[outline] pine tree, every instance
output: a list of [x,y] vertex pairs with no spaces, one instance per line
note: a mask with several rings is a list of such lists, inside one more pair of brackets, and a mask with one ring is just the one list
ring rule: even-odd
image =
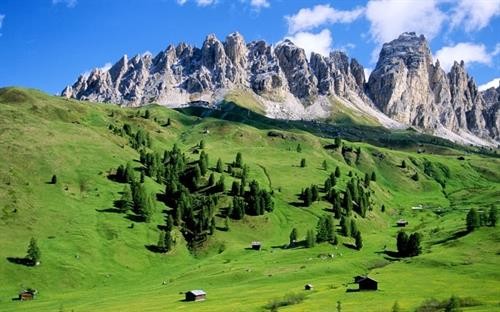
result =
[[204,140],[200,140],[199,144],[199,148],[202,149],[206,148],[205,147],[205,143]]
[[132,193],[131,192],[129,184],[125,185],[123,191],[122,190],[122,195],[120,199],[120,206],[119,208],[123,211],[127,211],[132,209],[134,204],[133,201]]
[[241,152],[238,152],[236,155],[235,161],[234,163],[234,167],[238,168],[242,168],[243,162],[242,156]]
[[373,171],[371,175],[371,181],[377,182],[376,181],[376,173]]
[[325,215],[325,227],[327,235],[327,241],[330,242],[335,242],[336,240],[335,225],[333,217],[331,215],[327,215],[326,217]]
[[399,304],[398,301],[395,301],[392,307],[391,312],[401,312],[401,309]]
[[351,219],[350,222],[350,233],[351,237],[355,238],[357,234],[359,231],[356,223],[354,219]]
[[351,215],[352,211],[353,204],[352,203],[352,196],[351,192],[349,188],[347,188],[345,193],[344,196],[344,208],[346,212],[346,215]]
[[350,236],[350,220],[348,217],[342,216],[340,220],[340,225],[342,234],[347,237]]
[[174,223],[173,218],[171,214],[169,214],[167,218],[166,225],[166,229],[167,231],[171,231],[173,229]]
[[41,252],[37,244],[37,243],[36,239],[32,237],[28,246],[26,259],[30,262],[31,265],[35,265],[40,261],[41,257]]
[[340,137],[336,137],[334,143],[335,141],[335,147],[338,149],[340,149],[342,145],[342,141]]
[[215,178],[214,173],[211,173],[208,180],[208,185],[211,186],[215,185]]
[[328,165],[325,159],[322,164],[322,166],[323,170],[327,171],[328,169]]
[[419,181],[419,176],[418,172],[415,172],[415,173],[412,177],[413,180],[415,181]]
[[469,232],[473,231],[478,228],[479,228],[480,224],[480,221],[478,213],[476,209],[475,208],[471,208],[468,213],[466,217],[466,225],[467,229]]
[[295,228],[293,228],[289,236],[289,245],[290,247],[294,247],[297,241],[298,237],[298,230]]
[[51,184],[57,184],[57,176],[55,175],[53,175],[51,179]]
[[300,167],[306,167],[306,159],[304,158],[302,158],[300,162]]
[[381,208],[381,212],[385,212],[385,204],[382,204]]
[[300,153],[302,152],[302,148],[300,144],[298,144],[296,148],[296,150],[299,154]]
[[406,168],[407,167],[406,164],[405,160],[402,160],[401,164],[401,168]]
[[133,166],[134,165],[130,162],[128,162],[124,173],[124,180],[123,182],[131,183],[131,182],[135,181],[135,172]]
[[304,192],[303,198],[305,207],[309,207],[312,203],[313,201],[312,198],[312,193],[310,188],[306,188]]
[[149,119],[151,115],[149,110],[146,110],[144,116],[145,119]]
[[411,257],[419,255],[421,252],[421,245],[420,247],[421,241],[421,234],[417,232],[410,234],[408,241],[407,248],[406,246],[407,251],[407,255]]
[[319,191],[317,186],[316,185],[312,185],[311,188],[312,201],[315,202],[313,201],[318,201],[320,199],[319,195]]
[[335,170],[335,177],[338,177],[336,178],[340,177],[341,174],[340,170],[341,169],[337,166]]
[[488,221],[489,225],[495,227],[497,222],[497,210],[495,206],[494,206],[490,208],[488,214]]
[[165,233],[165,237],[164,244],[166,251],[171,251],[173,249],[174,243],[172,236],[170,231],[166,231]]
[[239,185],[238,181],[233,181],[231,188],[231,194],[232,196],[236,196],[240,195],[240,183]]
[[407,234],[403,231],[399,231],[397,237],[397,249],[400,256],[404,257],[408,255],[408,244],[409,238]]
[[165,241],[165,237],[166,235],[164,230],[160,231],[157,246],[158,251],[163,252],[167,251],[166,250]]
[[217,161],[216,168],[216,172],[222,173],[223,171],[223,164],[221,159],[219,158]]
[[364,185],[366,188],[369,187],[370,183],[370,177],[368,173],[365,173],[364,184]]
[[316,230],[316,241],[319,243],[326,241],[327,241],[328,237],[328,235],[326,227],[325,217],[323,216],[321,216],[318,220]]
[[311,248],[315,246],[315,244],[316,240],[315,235],[313,230],[308,230],[306,236],[306,248]]
[[358,250],[362,250],[361,249],[363,246],[362,237],[360,232],[358,231],[357,231],[354,238],[355,238],[355,245]]

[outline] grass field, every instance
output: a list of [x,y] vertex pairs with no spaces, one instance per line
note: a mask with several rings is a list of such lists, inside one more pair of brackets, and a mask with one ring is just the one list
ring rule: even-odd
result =
[[[487,226],[464,236],[465,216],[469,208],[487,209],[500,203],[500,159],[458,149],[427,144],[418,147],[426,152],[417,153],[417,147],[374,146],[368,143],[344,141],[348,146],[362,150],[357,162],[354,155],[323,148],[333,141],[299,129],[279,129],[284,137],[271,137],[269,124],[233,121],[210,117],[200,118],[155,105],[149,106],[152,118],[146,119],[136,115],[139,109],[126,109],[111,105],[86,103],[49,96],[34,90],[11,88],[0,91],[0,311],[266,311],[265,304],[289,293],[305,293],[305,300],[299,304],[283,307],[278,311],[334,311],[339,300],[343,311],[389,311],[396,300],[404,311],[412,311],[424,300],[432,297],[442,300],[454,295],[473,298],[481,303],[463,311],[500,311],[500,229]],[[133,222],[120,213],[109,212],[124,186],[107,178],[109,171],[140,156],[123,137],[113,134],[108,128],[109,124],[120,125],[125,122],[146,129],[153,138],[153,150],[161,151],[176,144],[194,161],[199,156],[190,152],[202,138],[212,168],[218,158],[229,164],[239,151],[250,168],[250,177],[274,192],[275,210],[264,215],[230,222],[230,231],[216,231],[204,248],[194,253],[187,249],[180,233],[176,232],[177,245],[172,252],[165,254],[152,253],[144,246],[156,243],[164,205],[159,201],[151,223]],[[315,183],[320,185],[337,165],[341,168],[340,188],[344,189],[349,171],[362,177],[368,172],[376,171],[377,181],[372,183],[374,205],[365,218],[356,218],[365,246],[359,251],[349,248],[352,239],[340,236],[340,245],[320,244],[313,248],[283,248],[293,227],[298,228],[300,237],[304,237],[307,230],[315,228],[318,216],[329,213],[330,204],[322,200],[307,208],[295,207],[301,189]],[[418,231],[423,234],[423,254],[415,258],[395,259],[384,254],[384,248],[395,252],[396,220],[401,218],[409,221],[408,232]],[[42,254],[41,266],[29,267],[11,262],[8,258],[24,257],[30,237],[37,237]],[[379,292],[351,292],[353,276],[367,273],[379,282]],[[203,288],[207,293],[207,301],[192,303],[183,301],[184,291]],[[29,287],[39,289],[39,295],[33,302],[12,301],[20,290]],[[162,193],[165,187],[146,177],[145,183],[150,190]],[[246,249],[254,239],[263,242],[263,250],[255,251]],[[314,284],[314,290],[309,292],[302,290],[306,283]],[[53,173],[58,177],[58,184],[48,184]],[[305,157],[309,166],[300,169],[299,162]],[[328,163],[329,171],[321,169],[324,159]],[[420,179],[416,182],[411,178],[417,171]],[[301,154],[295,150],[298,144],[303,148]],[[223,226],[223,220],[217,218],[217,226]],[[408,168],[399,167],[404,159]],[[169,117],[172,125],[163,126]],[[421,204],[422,210],[410,209]]]

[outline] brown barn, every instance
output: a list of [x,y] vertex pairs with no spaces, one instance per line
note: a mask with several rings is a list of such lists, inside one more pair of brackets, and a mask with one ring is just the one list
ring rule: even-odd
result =
[[20,292],[18,297],[20,301],[26,301],[35,299],[35,297],[37,293],[37,291],[33,289],[28,289]]
[[306,284],[304,287],[305,290],[313,290],[313,285],[311,284]]
[[206,299],[206,293],[202,290],[192,290],[185,293],[185,300],[188,301],[202,301]]
[[357,276],[354,278],[354,282],[359,285],[359,290],[377,290],[378,288],[378,283],[377,281],[366,276]]
[[404,226],[408,225],[409,222],[403,219],[401,219],[396,222],[396,223],[398,227],[406,227]]
[[261,243],[262,242],[255,241],[253,243],[252,241],[251,248],[254,250],[260,250],[262,246]]

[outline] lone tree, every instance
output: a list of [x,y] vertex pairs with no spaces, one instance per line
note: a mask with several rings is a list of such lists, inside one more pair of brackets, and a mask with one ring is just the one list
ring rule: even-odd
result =
[[57,184],[57,176],[54,174],[51,179],[51,184]]
[[300,163],[300,167],[306,167],[306,159],[304,158],[302,158]]
[[302,152],[302,148],[300,144],[298,144],[296,150],[299,154],[300,153]]
[[336,178],[340,177],[341,174],[340,170],[341,169],[337,166],[335,170],[335,177],[338,177]]
[[216,172],[222,173],[223,171],[223,164],[221,159],[219,158],[217,161],[216,168]]
[[41,252],[37,244],[37,243],[36,239],[32,237],[28,246],[26,259],[30,262],[31,265],[36,265],[40,260],[41,256]]
[[466,226],[468,231],[471,232],[480,227],[480,221],[478,213],[476,209],[475,208],[471,208],[467,214],[466,219]]
[[323,170],[327,171],[328,169],[328,165],[325,159],[322,164],[322,166]]
[[357,231],[354,238],[355,238],[355,245],[357,250],[361,250],[361,249],[363,246],[362,237],[360,231]]
[[298,230],[295,228],[293,228],[290,234],[289,239],[290,239],[289,244],[290,247],[294,247],[297,241],[298,237]]

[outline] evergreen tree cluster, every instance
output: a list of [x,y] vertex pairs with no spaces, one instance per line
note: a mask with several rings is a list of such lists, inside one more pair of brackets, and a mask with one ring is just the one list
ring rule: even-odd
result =
[[324,215],[319,218],[317,225],[316,238],[316,242],[320,243],[323,242],[327,242],[336,243],[337,239],[336,239],[334,219],[331,215]]
[[422,237],[420,233],[416,232],[409,235],[403,231],[399,231],[397,237],[397,246],[398,252],[401,257],[411,257],[419,255],[421,252],[421,241]]
[[466,216],[466,225],[467,231],[471,232],[477,229],[482,226],[496,226],[497,220],[497,210],[495,206],[494,206],[489,209],[487,213],[485,212],[479,212],[474,208],[470,209]]
[[234,196],[232,205],[229,210],[228,215],[232,218],[238,220],[242,219],[246,215],[253,215],[251,216],[263,215],[266,211],[269,212],[273,211],[274,207],[274,202],[271,193],[261,188],[256,180],[250,182],[248,191],[242,192],[243,190],[237,182],[233,184],[231,194]]
[[313,184],[309,187],[302,189],[300,196],[300,199],[304,201],[304,206],[308,207],[314,202],[319,200],[320,198],[318,186]]

